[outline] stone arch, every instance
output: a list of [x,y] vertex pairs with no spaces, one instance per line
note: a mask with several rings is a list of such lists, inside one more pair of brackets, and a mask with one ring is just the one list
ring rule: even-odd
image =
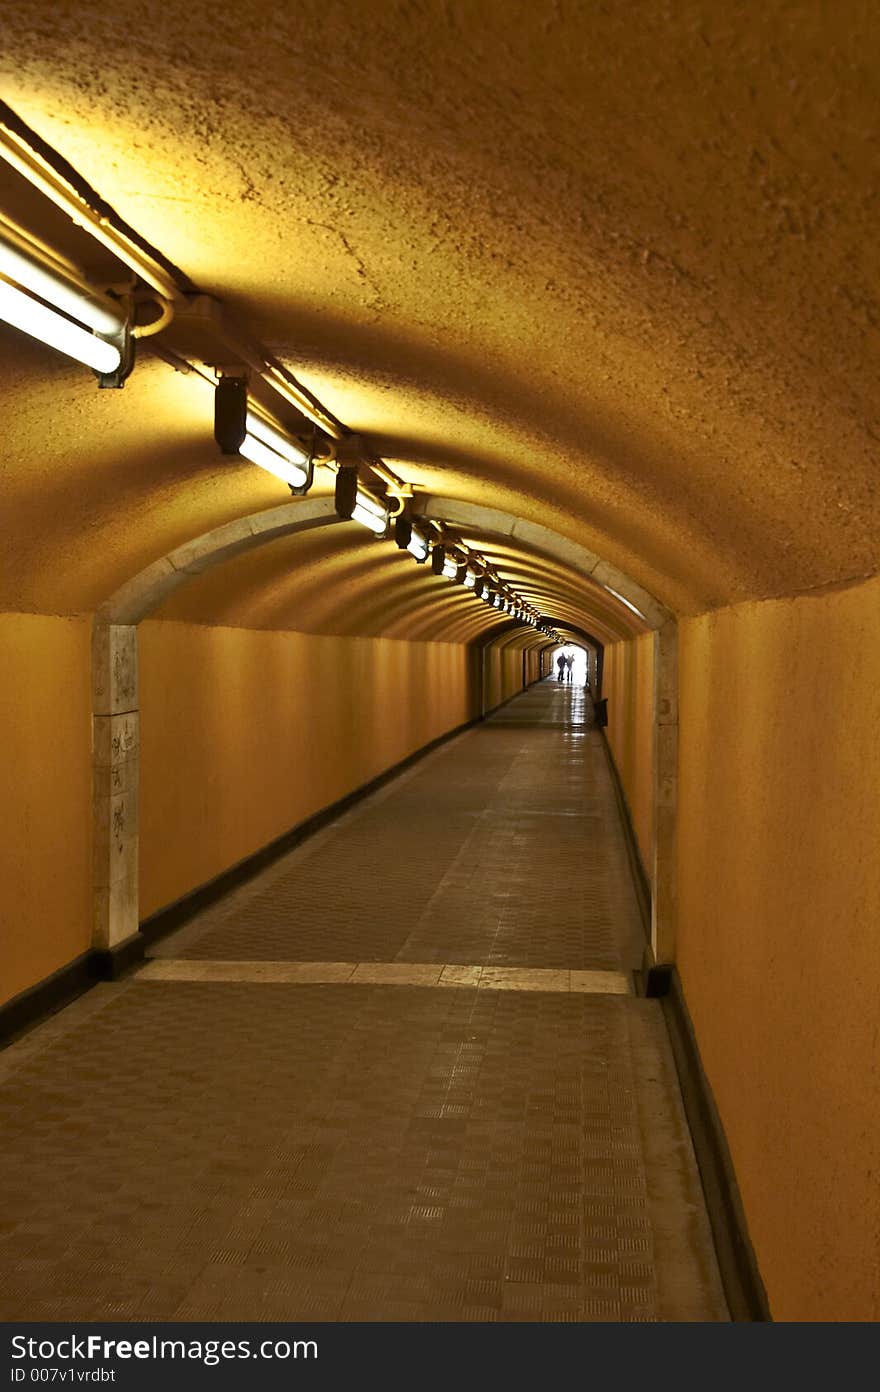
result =
[[445,521],[456,526],[471,527],[521,543],[526,550],[532,549],[544,552],[592,580],[596,585],[639,615],[650,629],[660,629],[674,617],[671,611],[630,577],[581,545],[542,525],[526,521],[500,510],[441,496],[427,496],[416,500],[415,511],[428,520]]
[[[138,957],[142,949],[138,929],[139,702],[137,625],[188,579],[241,553],[293,533],[339,523],[332,496],[295,501],[233,521],[181,545],[125,581],[95,612],[92,642],[93,862],[93,946],[114,964]],[[548,553],[631,605],[658,636],[655,705],[655,802],[659,819],[661,807],[672,813],[662,825],[674,832],[674,773],[677,750],[677,708],[674,673],[675,623],[669,611],[638,585],[593,554],[551,530],[498,511],[452,499],[429,497],[416,503],[419,515],[482,529]],[[663,832],[654,848],[654,957],[670,960],[672,920],[664,897],[658,906],[659,863],[673,888],[674,842]],[[657,737],[663,713],[664,739]],[[662,758],[663,780],[657,782]]]
[[249,549],[292,533],[338,523],[333,497],[293,502],[231,522],[180,546],[141,571],[117,589],[97,610],[93,623],[91,673],[92,696],[93,946],[115,960],[138,954],[140,946],[138,927],[139,701],[137,625],[188,579]]

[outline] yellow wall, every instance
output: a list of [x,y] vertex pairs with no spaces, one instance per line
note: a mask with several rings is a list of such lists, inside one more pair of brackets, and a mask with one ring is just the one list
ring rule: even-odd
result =
[[0,840],[0,1004],[13,997],[88,950],[91,930],[91,835],[90,626],[87,619],[0,614],[0,738],[2,745],[0,796],[4,802]]
[[147,621],[140,628],[141,714],[141,918],[177,899],[447,731],[479,714],[473,653],[461,645],[323,636]]
[[681,623],[679,894],[678,965],[704,1063],[728,1138],[752,1237],[776,1319],[880,1319],[880,1008],[878,1002],[880,896],[880,580],[841,592],[738,606]]
[[523,657],[521,648],[493,646],[486,649],[484,655],[484,708],[487,713],[523,689]]
[[644,868],[649,878],[653,875],[654,801],[653,749],[654,665],[655,634],[650,632],[633,639],[608,645],[604,649],[603,694],[608,700],[607,738],[623,785]]

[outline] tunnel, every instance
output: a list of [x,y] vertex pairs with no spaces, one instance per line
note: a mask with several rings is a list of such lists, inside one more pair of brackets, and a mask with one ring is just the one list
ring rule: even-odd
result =
[[3,1320],[161,1320],[874,1322],[880,1315],[877,927],[880,922],[880,511],[877,500],[876,16],[867,5],[701,3],[573,6],[503,0],[217,6],[0,3],[5,39],[0,96],[0,380],[2,384],[0,1003]]

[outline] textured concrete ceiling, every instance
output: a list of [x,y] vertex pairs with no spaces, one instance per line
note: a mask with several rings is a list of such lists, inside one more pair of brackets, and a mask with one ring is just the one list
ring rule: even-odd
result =
[[[354,522],[285,537],[244,553],[193,578],[162,603],[152,617],[251,628],[464,641],[500,635],[511,630],[512,621],[446,577],[438,576],[387,541],[377,541]],[[483,555],[492,555],[499,577],[521,596],[526,595],[558,625],[583,626],[589,614],[590,632],[600,643],[610,642],[646,629],[606,593],[554,558],[523,550],[500,539],[471,534],[465,539]],[[545,641],[533,628],[520,628],[520,637],[528,643]]]
[[[0,0],[2,95],[137,228],[205,290],[221,296],[351,427],[365,431],[403,476],[439,495],[470,499],[546,524],[608,559],[680,613],[746,597],[785,593],[876,572],[880,555],[878,492],[877,80],[880,25],[872,3],[597,3],[425,0],[418,4],[301,0],[294,6],[143,3],[110,9],[74,0],[53,7]],[[70,604],[88,608],[148,561],[191,535],[279,500],[271,479],[219,460],[210,442],[210,404],[161,364],[141,365],[123,393],[96,393],[83,375],[3,333],[4,384],[19,412],[0,457],[24,550],[5,602],[59,608],[62,576]]]

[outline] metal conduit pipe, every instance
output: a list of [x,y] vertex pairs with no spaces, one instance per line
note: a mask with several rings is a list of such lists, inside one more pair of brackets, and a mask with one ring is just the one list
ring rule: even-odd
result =
[[11,129],[4,112],[0,117],[0,156],[77,224],[86,230],[158,294],[161,299],[169,301],[180,300],[185,293],[167,270],[133,241],[115,220],[91,207],[88,201],[44,158],[26,141],[20,131]]

